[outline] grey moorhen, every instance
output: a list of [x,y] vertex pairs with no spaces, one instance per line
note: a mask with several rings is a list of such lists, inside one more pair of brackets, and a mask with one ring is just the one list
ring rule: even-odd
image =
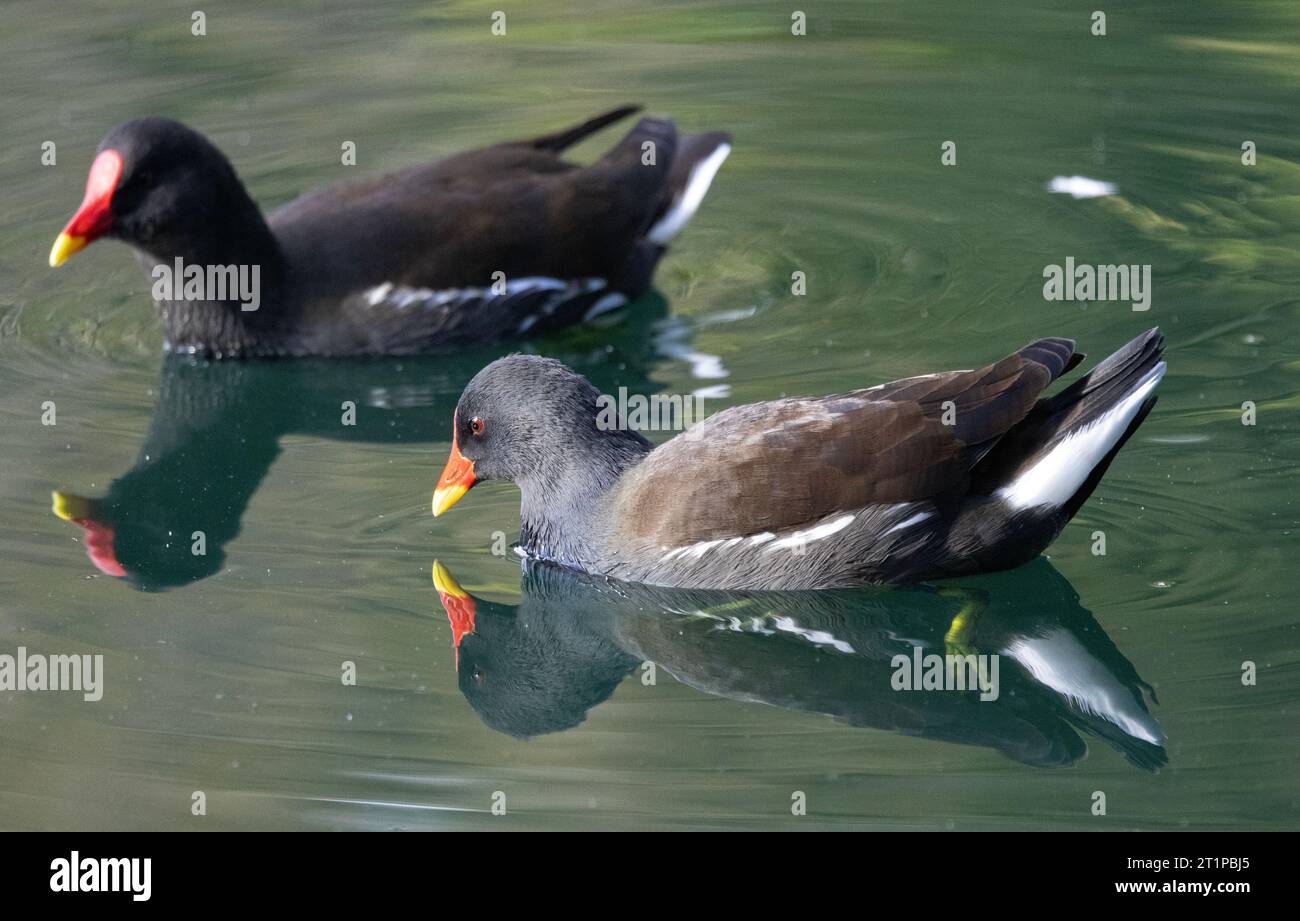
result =
[[1137,337],[1063,391],[1046,398],[1042,391],[1084,358],[1067,338],[1041,338],[986,368],[919,376],[835,396],[785,399],[729,408],[656,447],[622,424],[609,425],[596,388],[556,360],[517,354],[494,361],[472,378],[454,411],[451,455],[434,494],[433,514],[445,512],[478,480],[511,480],[522,489],[520,551],[527,556],[621,580],[679,587],[750,589],[817,589],[875,582],[909,582],[1006,569],[1025,563],[1047,547],[1090,495],[1113,459],[1155,404],[1154,390],[1165,372],[1162,334],[1155,328]]
[[[648,662],[702,693],[741,702],[828,715],[847,725],[993,749],[1021,763],[1044,768],[1071,766],[1088,754],[1087,738],[1100,738],[1141,770],[1156,771],[1168,763],[1165,731],[1146,703],[1157,695],[1087,609],[1065,577],[1041,556],[1015,571],[989,575],[961,586],[798,592],[741,592],[667,588],[610,581],[543,562],[524,561],[518,605],[471,596],[441,562],[433,561],[433,582],[450,626],[460,691],[488,727],[522,740],[575,727],[613,694],[626,677]],[[894,683],[898,656],[971,653],[1001,658],[996,700],[976,689],[900,694]]]
[[[168,351],[218,357],[398,354],[540,334],[616,308],[644,294],[664,248],[693,215],[730,148],[728,134],[710,133],[679,138],[671,120],[645,117],[604,156],[585,168],[562,159],[563,150],[638,109],[626,106],[553,134],[472,151],[375,179],[306,194],[263,217],[224,155],[198,132],[170,119],[147,118],[124,123],[105,136],[91,165],[83,203],[54,243],[49,262],[56,266],[100,236],[130,243],[154,281]],[[255,298],[235,291],[239,269],[258,284]],[[187,276],[159,285],[179,265]]]

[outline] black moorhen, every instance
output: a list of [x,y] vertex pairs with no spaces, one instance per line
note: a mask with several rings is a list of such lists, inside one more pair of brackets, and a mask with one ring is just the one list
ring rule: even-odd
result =
[[[561,151],[638,109],[626,106],[554,134],[468,152],[387,176],[310,193],[263,217],[222,153],[198,132],[167,118],[145,118],[120,125],[102,141],[89,172],[84,200],[54,244],[49,261],[56,266],[100,236],[132,244],[155,283],[168,350],[217,357],[396,354],[538,334],[617,308],[645,292],[663,249],[693,215],[730,148],[728,134],[710,133],[680,138],[668,119],[644,118],[605,156],[585,168],[565,161]],[[208,286],[167,291],[157,270],[199,267]],[[232,266],[258,282],[255,298],[238,292]]]
[[454,414],[452,452],[433,497],[433,514],[445,512],[479,479],[513,480],[522,490],[520,551],[531,557],[622,580],[680,587],[756,589],[817,589],[873,582],[907,582],[1012,568],[1039,554],[1073,517],[1155,402],[1153,391],[1165,372],[1162,334],[1152,328],[1055,396],[1042,397],[1045,388],[1084,359],[1068,338],[1042,338],[984,369],[919,376],[835,396],[787,399],[726,409],[654,449],[639,433],[605,421],[596,388],[556,360],[516,354],[490,363],[465,387]]

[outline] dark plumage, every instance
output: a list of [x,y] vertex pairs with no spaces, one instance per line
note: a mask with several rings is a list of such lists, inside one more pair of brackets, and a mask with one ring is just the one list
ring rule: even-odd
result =
[[627,106],[552,135],[466,152],[397,173],[307,194],[263,217],[223,154],[201,134],[170,119],[148,118],[126,123],[110,132],[100,145],[82,206],[56,242],[50,261],[56,265],[100,235],[121,240],[135,247],[147,272],[181,258],[186,266],[257,266],[261,301],[256,310],[244,310],[237,298],[159,300],[167,349],[221,356],[404,354],[440,347],[536,335],[620,306],[644,293],[666,244],[691,216],[729,149],[729,136],[715,133],[679,138],[671,120],[644,117],[609,153],[585,168],[565,161],[564,149],[637,110]]
[[[518,607],[476,599],[458,586],[446,568],[435,562],[435,582],[453,628],[460,690],[489,727],[519,738],[566,730],[578,724],[644,662],[705,694],[832,716],[846,724],[996,750],[1019,762],[1044,768],[1074,764],[1088,752],[1082,735],[1098,736],[1140,769],[1155,771],[1166,763],[1165,734],[1143,698],[1151,689],[1080,602],[1069,582],[1041,558],[1013,574],[990,575],[957,588],[855,590],[808,593],[688,590],[616,583],[542,563],[525,563]],[[892,682],[898,656],[909,662],[918,649],[922,654],[990,654],[1001,658],[996,699],[983,699],[978,691],[899,692]],[[956,631],[962,648],[950,648]]]
[[[312,444],[337,440],[383,444],[432,442],[441,437],[465,379],[498,355],[493,347],[484,345],[431,356],[343,361],[308,359],[289,362],[253,361],[197,361],[172,354],[162,360],[153,412],[133,465],[115,477],[104,471],[88,473],[83,483],[111,482],[106,492],[84,497],[68,487],[54,494],[53,512],[83,529],[82,543],[96,569],[150,592],[185,585],[227,571],[228,552],[236,543],[249,503],[273,471],[286,436],[305,435]],[[582,336],[556,346],[605,390],[625,385],[640,391],[653,386],[648,375],[659,359],[650,329],[664,318],[666,306],[660,298],[649,298],[621,324],[600,332],[601,348],[592,350]],[[309,503],[299,509],[302,527],[319,526],[317,508]],[[346,401],[356,401],[355,425],[339,424]],[[205,554],[192,553],[194,531],[204,532]]]
[[864,583],[914,581],[1009,568],[1036,556],[1052,541],[1089,495],[1116,453],[1149,412],[1164,366],[1160,331],[1150,330],[1098,365],[1078,382],[1051,398],[1043,390],[1082,360],[1069,339],[1041,339],[983,369],[926,375],[835,396],[789,399],[728,408],[656,448],[632,430],[604,430],[598,423],[597,390],[555,360],[518,355],[492,362],[467,385],[456,408],[453,454],[435,497],[435,514],[452,505],[477,479],[511,479],[522,488],[522,550],[535,557],[624,580],[687,587],[744,588],[823,588]]

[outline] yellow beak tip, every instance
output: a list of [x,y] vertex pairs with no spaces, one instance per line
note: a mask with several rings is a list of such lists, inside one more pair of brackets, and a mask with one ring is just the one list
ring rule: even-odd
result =
[[463,589],[444,565],[435,559],[432,568],[432,577],[436,591],[443,595],[448,595],[463,598],[469,597],[467,592]]
[[71,236],[65,233],[60,233],[51,250],[49,257],[49,263],[51,267],[59,267],[67,261],[71,256],[85,247],[86,241],[84,237]]
[[65,521],[71,521],[90,517],[90,502],[83,497],[68,493],[53,491],[51,495],[52,499],[52,510],[55,516]]
[[434,517],[440,516],[458,502],[468,490],[467,486],[453,485],[444,488],[436,489],[433,494],[432,503],[432,513]]

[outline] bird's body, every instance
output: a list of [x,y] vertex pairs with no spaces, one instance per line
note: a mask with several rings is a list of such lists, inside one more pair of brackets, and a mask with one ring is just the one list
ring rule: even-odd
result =
[[[309,193],[263,217],[224,157],[211,143],[183,125],[163,119],[145,119],[123,125],[104,138],[99,157],[116,155],[121,176],[94,201],[88,184],[87,201],[65,230],[50,260],[57,263],[96,236],[117,237],[135,247],[147,272],[182,266],[257,266],[258,304],[253,311],[233,298],[159,297],[167,349],[216,356],[398,354],[530,336],[568,325],[634,300],[648,289],[653,271],[670,237],[690,218],[729,149],[727,135],[717,133],[678,138],[672,121],[645,117],[607,155],[584,167],[563,159],[564,149],[634,110],[625,107],[563,132],[463,153],[396,173]],[[108,223],[80,236],[95,217]],[[643,159],[647,143],[655,151],[650,163]]]
[[[461,457],[460,479],[509,478],[522,487],[521,551],[534,557],[623,580],[678,587],[757,589],[825,588],[877,582],[910,582],[1010,568],[1033,558],[1051,542],[1091,493],[1117,452],[1149,412],[1164,368],[1162,336],[1155,329],[1137,338],[1060,393],[1045,398],[1043,390],[1082,360],[1069,339],[1041,339],[983,369],[921,376],[826,398],[782,400],[729,408],[655,448],[633,431],[605,431],[594,424],[595,389],[554,361],[515,355],[489,365],[467,388],[458,407],[453,458]],[[519,391],[513,400],[532,409],[503,410],[499,391],[509,385]],[[447,496],[456,477],[445,474],[440,488]],[[465,429],[466,420],[477,421],[481,434]]]

